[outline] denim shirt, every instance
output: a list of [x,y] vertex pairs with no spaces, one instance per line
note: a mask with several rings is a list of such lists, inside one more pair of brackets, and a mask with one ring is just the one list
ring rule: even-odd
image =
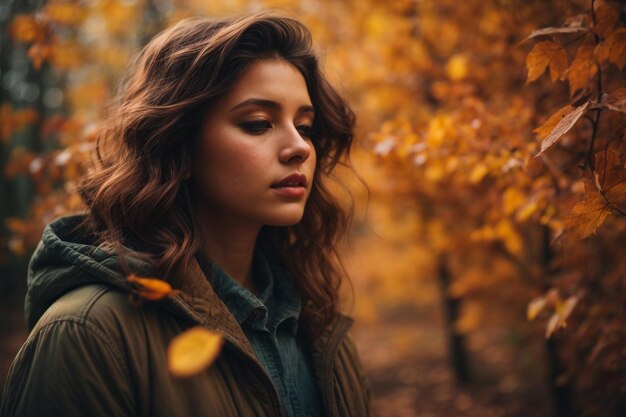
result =
[[308,351],[302,341],[297,335],[298,323],[301,307],[298,291],[295,285],[284,272],[271,268],[267,260],[260,252],[256,250],[253,261],[253,269],[255,273],[256,285],[260,291],[259,298],[238,283],[217,265],[201,255],[197,256],[200,265],[212,284],[215,291],[228,308],[242,328],[259,360],[272,380],[277,391],[287,417],[306,416],[323,416],[322,399],[315,378]]

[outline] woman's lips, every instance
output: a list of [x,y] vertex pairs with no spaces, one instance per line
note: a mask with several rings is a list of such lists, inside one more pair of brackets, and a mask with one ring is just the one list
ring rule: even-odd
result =
[[301,197],[305,194],[306,190],[304,187],[300,186],[285,186],[281,187],[273,187],[271,188],[280,194],[292,197]]
[[292,197],[299,197],[303,196],[306,192],[306,187],[307,181],[306,176],[300,173],[293,173],[276,183],[271,185],[271,188],[280,194]]

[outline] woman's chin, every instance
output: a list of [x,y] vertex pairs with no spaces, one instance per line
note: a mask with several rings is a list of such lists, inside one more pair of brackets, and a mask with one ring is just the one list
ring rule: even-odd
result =
[[297,224],[301,221],[303,216],[303,211],[291,213],[285,213],[279,216],[273,216],[265,222],[265,225],[270,226],[291,226]]

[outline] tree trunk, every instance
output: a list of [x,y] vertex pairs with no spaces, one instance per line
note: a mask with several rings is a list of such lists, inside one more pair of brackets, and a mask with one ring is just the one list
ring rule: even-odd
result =
[[442,296],[442,301],[445,313],[445,323],[448,342],[448,350],[452,368],[458,385],[464,385],[469,381],[468,360],[467,351],[465,345],[465,336],[456,330],[455,324],[459,317],[461,299],[450,296],[449,289],[451,282],[451,276],[448,264],[448,258],[446,254],[440,254],[437,267],[438,279],[441,288]]

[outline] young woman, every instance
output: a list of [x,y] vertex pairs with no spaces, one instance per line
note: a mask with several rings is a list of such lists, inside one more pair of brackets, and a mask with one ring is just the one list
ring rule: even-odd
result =
[[[308,31],[298,20],[262,13],[223,20],[196,18],[185,20],[155,37],[137,56],[121,86],[98,141],[96,164],[77,186],[89,211],[59,219],[48,225],[30,263],[26,309],[31,334],[14,361],[5,388],[0,416],[13,416],[369,416],[369,391],[354,344],[346,333],[353,319],[339,312],[338,293],[341,277],[335,243],[345,234],[349,219],[326,189],[325,178],[347,156],[353,136],[354,114],[320,71]],[[173,338],[194,325],[221,332],[226,342],[214,363],[200,374],[185,378],[173,376],[167,366],[167,346]],[[159,301],[134,303],[129,296],[129,274],[165,279],[178,292]]]

